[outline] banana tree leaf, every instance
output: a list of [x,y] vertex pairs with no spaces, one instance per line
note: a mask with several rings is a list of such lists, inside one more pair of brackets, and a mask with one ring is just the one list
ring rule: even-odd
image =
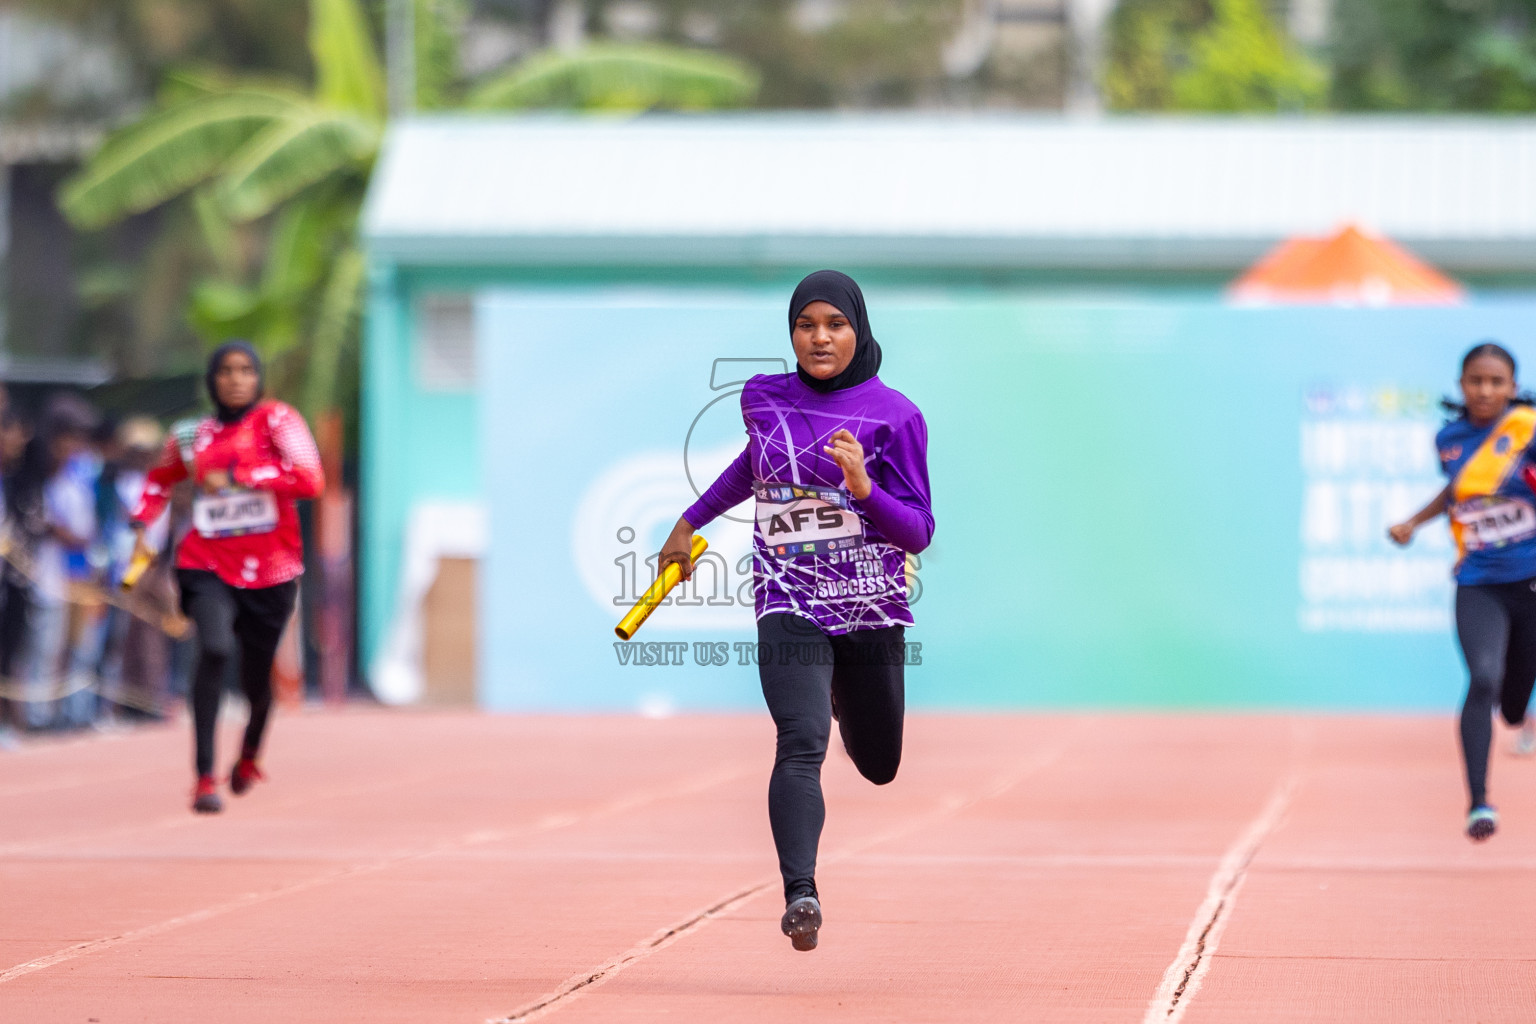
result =
[[257,331],[267,311],[259,292],[227,281],[208,280],[198,284],[191,292],[187,318],[197,332],[205,337],[220,340],[240,336],[249,336]]
[[304,339],[302,325],[303,321],[298,310],[292,307],[275,307],[268,305],[268,314],[252,332],[253,342],[264,357],[272,361],[286,356],[285,363],[291,365],[294,358],[301,360],[305,357],[301,346]]
[[289,301],[320,286],[325,277],[337,251],[349,243],[354,234],[359,197],[345,194],[308,195],[283,206],[271,227],[261,288],[270,301]]
[[545,51],[523,62],[510,71],[480,85],[469,96],[467,106],[484,109],[516,109],[548,107],[617,110],[681,109],[696,110],[738,107],[748,102],[756,92],[759,78],[750,68],[732,59],[714,54],[650,45],[595,44],[575,51]]
[[174,68],[164,74],[156,94],[156,103],[163,108],[167,108],[232,89],[237,85],[236,80],[222,69],[212,67],[186,66]]
[[193,191],[191,205],[196,222],[203,241],[219,270],[227,278],[232,279],[239,275],[241,262],[241,246],[237,232],[218,204],[211,190],[205,186]]
[[313,417],[335,405],[341,357],[358,324],[366,262],[360,250],[348,247],[337,256],[320,307],[310,345],[302,410],[308,416]]
[[280,301],[303,293],[319,285],[324,275],[326,255],[324,245],[327,235],[324,212],[317,208],[316,204],[300,200],[285,205],[278,214],[270,232],[261,283],[261,291],[271,299]]
[[306,101],[301,94],[264,90],[242,89],[228,93],[208,96],[152,114],[112,135],[80,172],[65,181],[60,193],[61,209],[76,228],[98,228],[163,203],[218,172],[225,161],[265,127]]
[[219,188],[219,200],[235,220],[248,220],[265,215],[279,204],[326,177],[354,165],[370,163],[379,146],[381,125],[349,114],[338,113],[314,106],[291,110],[287,116],[268,125],[230,160]]
[[383,69],[363,11],[356,0],[311,0],[309,44],[317,75],[317,98],[324,106],[382,120],[386,112],[386,96]]

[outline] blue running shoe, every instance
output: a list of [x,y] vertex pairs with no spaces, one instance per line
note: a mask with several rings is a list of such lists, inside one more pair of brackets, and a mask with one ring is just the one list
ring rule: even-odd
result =
[[811,951],[817,947],[819,929],[822,923],[822,914],[818,899],[814,896],[802,896],[792,901],[788,906],[781,921],[781,928],[784,934],[792,939],[793,948],[798,951]]
[[1536,756],[1536,724],[1527,719],[1523,724],[1512,746],[1512,751],[1516,756],[1525,757]]
[[1474,841],[1480,842],[1486,840],[1496,832],[1498,825],[1498,814],[1494,808],[1486,805],[1481,805],[1472,809],[1468,817],[1466,829],[1468,837]]

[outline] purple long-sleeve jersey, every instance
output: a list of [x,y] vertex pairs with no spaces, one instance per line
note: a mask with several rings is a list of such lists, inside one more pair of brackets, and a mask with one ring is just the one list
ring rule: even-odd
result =
[[[926,548],[934,531],[926,458],[927,428],[919,409],[908,399],[876,378],[826,395],[813,390],[792,374],[754,376],[743,389],[741,404],[749,445],[683,516],[697,530],[738,503],[755,496],[757,525],[754,534],[754,588],[756,617],[780,611],[809,618],[831,635],[892,625],[914,625],[907,598],[906,554]],[[862,501],[847,493],[841,468],[823,449],[838,429],[848,429],[861,444],[873,491]]]

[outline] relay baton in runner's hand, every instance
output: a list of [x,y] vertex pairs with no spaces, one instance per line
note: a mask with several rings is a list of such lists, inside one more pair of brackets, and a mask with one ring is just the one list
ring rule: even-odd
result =
[[[677,562],[668,563],[657,580],[653,582],[632,608],[615,628],[616,635],[623,640],[630,640],[652,612],[675,586],[681,581],[682,572]],[[690,560],[695,563],[709,545],[701,535],[692,536]]]
[[144,574],[152,562],[156,553],[141,542],[136,544],[129,565],[125,570],[120,582],[120,587],[123,592],[130,592]]

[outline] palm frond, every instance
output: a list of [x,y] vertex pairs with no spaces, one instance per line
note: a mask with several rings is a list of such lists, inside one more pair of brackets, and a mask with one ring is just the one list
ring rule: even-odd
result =
[[220,273],[231,279],[238,275],[241,262],[241,245],[237,232],[220,207],[211,189],[205,186],[193,190],[191,208],[203,241]]
[[187,313],[188,321],[199,334],[210,340],[220,341],[235,337],[250,336],[263,320],[265,311],[261,296],[257,291],[224,280],[212,279],[198,283],[192,290]]
[[382,118],[386,111],[384,72],[365,15],[356,0],[311,0],[309,44],[317,75],[316,95],[321,103],[338,110],[345,110],[369,117]]
[[337,255],[320,307],[310,345],[302,410],[309,418],[334,406],[341,356],[358,320],[366,262],[360,250],[350,247]]
[[336,216],[327,203],[305,198],[284,205],[276,217],[270,231],[261,282],[262,292],[276,301],[293,301],[319,285],[331,256],[326,243]]
[[224,161],[267,125],[307,101],[299,94],[273,90],[244,88],[230,92],[205,96],[152,114],[114,134],[60,190],[60,205],[66,217],[78,228],[97,228],[159,205],[218,172]]
[[173,67],[163,75],[155,97],[158,105],[167,108],[237,87],[237,81],[223,68],[194,65]]
[[353,115],[311,106],[290,110],[286,116],[269,124],[229,160],[218,194],[224,207],[235,220],[249,220],[264,215],[305,188],[346,167],[370,162],[379,145],[380,126]]
[[596,44],[572,51],[544,51],[476,88],[469,97],[468,106],[485,109],[519,109],[548,107],[609,110],[641,110],[657,109],[700,110],[742,106],[755,95],[759,78],[753,70],[738,61],[716,54],[651,45]]

